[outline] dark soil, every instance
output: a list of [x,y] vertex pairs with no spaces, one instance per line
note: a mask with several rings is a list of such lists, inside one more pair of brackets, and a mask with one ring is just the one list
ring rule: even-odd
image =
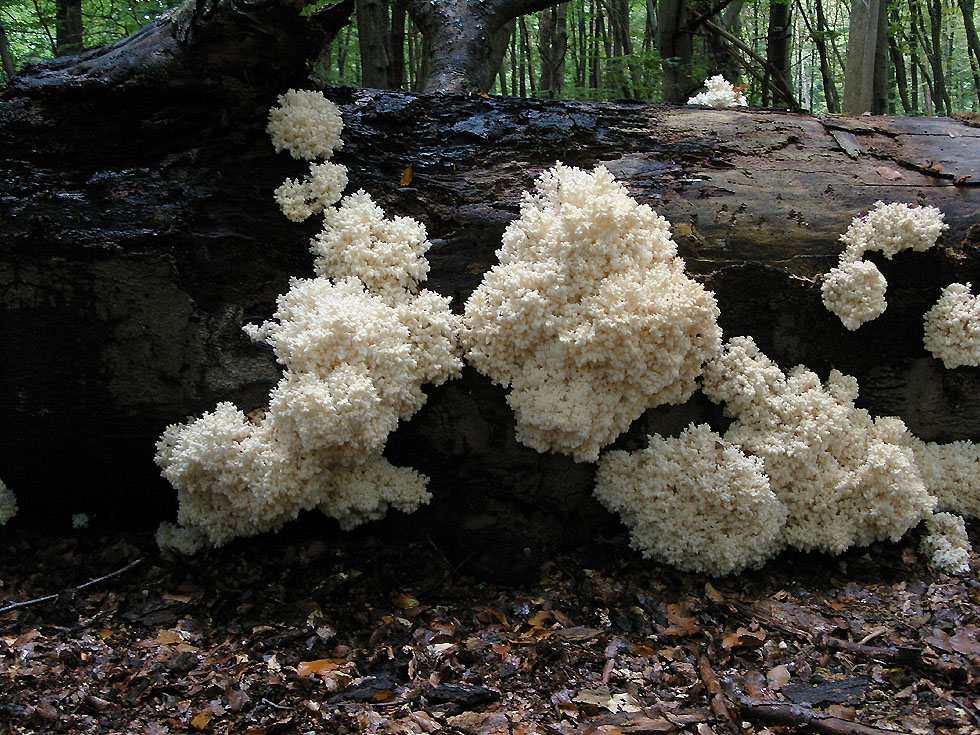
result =
[[[980,698],[980,584],[971,576],[950,577],[929,569],[917,552],[917,531],[898,544],[882,544],[836,557],[786,553],[762,569],[722,579],[682,573],[638,558],[621,538],[592,540],[583,550],[547,560],[527,583],[509,587],[470,575],[429,539],[394,541],[364,532],[324,539],[321,529],[299,524],[274,535],[245,540],[189,560],[159,553],[150,533],[85,530],[53,536],[15,528],[0,537],[0,607],[57,593],[56,599],[0,612],[0,733],[465,733],[475,735],[830,732],[978,733]],[[125,569],[95,584],[72,591],[84,582]]]

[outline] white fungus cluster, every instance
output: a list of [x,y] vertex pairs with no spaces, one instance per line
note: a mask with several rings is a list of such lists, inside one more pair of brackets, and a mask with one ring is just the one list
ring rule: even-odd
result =
[[693,105],[702,105],[715,108],[726,108],[738,106],[747,106],[746,100],[742,92],[725,79],[723,75],[719,74],[708,79],[705,83],[707,90],[690,98],[687,103]]
[[980,445],[964,440],[942,444],[933,442],[925,442],[908,433],[906,443],[913,450],[917,465],[928,492],[937,498],[937,512],[946,511],[972,518],[980,518]]
[[887,283],[883,275],[874,263],[861,260],[850,260],[841,263],[827,274],[822,286],[822,296],[825,307],[838,316],[845,327],[849,330],[855,330],[868,321],[875,319],[885,311],[887,304],[885,297]]
[[910,249],[921,253],[934,246],[939,237],[948,227],[944,222],[944,217],[938,208],[930,206],[919,206],[902,203],[887,204],[878,200],[867,214],[854,218],[847,230],[839,239],[846,244],[845,260],[861,258],[866,251],[881,251],[888,260],[899,252]]
[[310,163],[310,174],[302,180],[288,179],[274,191],[274,197],[284,214],[293,222],[300,222],[334,204],[339,200],[348,183],[346,166],[326,162],[324,163]]
[[901,250],[925,251],[933,246],[944,229],[948,228],[939,209],[929,206],[922,207],[901,203],[885,204],[879,200],[866,215],[855,217],[844,234],[840,238],[846,245],[838,265],[827,273],[822,288],[823,302],[827,309],[836,314],[848,330],[855,330],[863,324],[880,316],[888,306],[885,297],[887,284],[883,275],[874,263],[862,260],[864,253],[870,251],[881,251],[888,260]]
[[516,413],[518,441],[538,450],[570,454],[576,461],[595,461],[601,448],[626,429],[647,407],[685,401],[693,392],[702,364],[719,349],[718,309],[713,295],[686,275],[665,220],[646,205],[637,204],[603,166],[589,172],[559,164],[541,175],[534,194],[525,194],[520,217],[506,228],[496,264],[466,302],[464,343],[470,365],[511,391],[507,400]]
[[762,564],[782,548],[781,532],[788,511],[770,489],[761,459],[744,454],[738,447],[724,440],[705,425],[691,425],[676,439],[651,436],[647,448],[637,452],[611,451],[602,456],[597,473],[595,495],[606,507],[619,514],[630,530],[631,544],[647,557],[671,564],[681,569],[723,575]]
[[924,347],[936,358],[942,360],[946,368],[951,369],[966,365],[975,366],[980,365],[980,298],[971,294],[971,284],[954,283],[944,288],[938,302],[924,315]]
[[279,106],[270,111],[267,131],[277,152],[287,149],[294,158],[311,160],[309,173],[304,179],[287,179],[273,194],[283,213],[292,221],[301,222],[336,203],[348,183],[346,167],[328,162],[316,163],[312,159],[330,157],[334,151],[342,147],[341,133],[343,124],[339,109],[319,91],[291,90],[279,97]]
[[18,508],[16,498],[12,491],[0,479],[0,525],[5,524],[16,515]]
[[426,479],[413,469],[394,467],[381,456],[387,437],[400,420],[410,418],[424,403],[423,383],[438,384],[458,374],[462,366],[459,345],[460,320],[450,311],[448,298],[417,287],[429,267],[423,255],[430,246],[423,225],[403,218],[391,220],[361,191],[325,214],[325,230],[314,242],[317,278],[291,280],[289,291],[279,297],[273,320],[244,328],[253,339],[268,342],[285,370],[262,417],[253,420],[227,401],[196,420],[168,427],[157,445],[156,461],[179,494],[178,526],[164,524],[157,536],[161,545],[190,553],[205,544],[220,545],[234,538],[276,529],[303,510],[318,508],[347,528],[383,516],[389,506],[408,513],[427,501]]
[[340,135],[343,127],[342,117],[337,107],[319,91],[291,89],[278,98],[279,106],[270,110],[266,131],[270,136],[277,153],[286,150],[296,159],[312,160],[319,158],[328,158],[343,145]]
[[423,225],[415,220],[407,217],[386,218],[382,209],[375,204],[365,192],[360,191],[343,199],[338,208],[328,210],[325,215],[325,229],[313,240],[312,249],[317,258],[314,267],[317,274],[323,276],[342,274],[355,276],[372,292],[383,296],[391,301],[416,290],[416,284],[425,279],[429,266],[424,254],[430,245]]
[[727,342],[721,356],[704,367],[703,390],[712,401],[725,403],[725,412],[736,419],[724,436],[748,455],[762,459],[771,490],[787,508],[787,519],[781,533],[786,544],[799,549],[837,553],[856,545],[866,545],[876,540],[897,540],[910,528],[931,514],[937,500],[926,491],[911,450],[904,442],[906,428],[898,418],[872,418],[868,412],[853,405],[858,389],[856,380],[833,370],[824,385],[813,372],[800,365],[786,374],[758,349],[751,337],[736,337]]
[[927,536],[923,537],[920,548],[929,559],[931,565],[940,570],[952,574],[962,574],[970,571],[969,559],[971,547],[963,518],[949,513],[938,513],[926,519]]

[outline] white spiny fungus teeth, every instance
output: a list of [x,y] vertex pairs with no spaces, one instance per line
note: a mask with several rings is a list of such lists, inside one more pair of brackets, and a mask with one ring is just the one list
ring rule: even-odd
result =
[[747,103],[742,91],[738,90],[720,74],[708,79],[705,83],[707,90],[690,98],[687,103],[693,105],[702,105],[715,108],[726,108],[738,106],[746,106]]
[[348,185],[347,170],[343,165],[327,163],[310,163],[310,174],[302,180],[288,179],[274,192],[274,196],[282,211],[293,222],[302,222],[312,215],[317,214],[339,201],[343,190]]
[[342,199],[338,208],[326,210],[325,227],[312,243],[312,249],[317,258],[313,266],[317,275],[338,279],[350,276],[356,277],[372,292],[392,303],[416,291],[419,282],[425,279],[429,266],[424,254],[431,247],[424,225],[408,217],[386,218],[382,209],[374,203],[367,193],[359,191]]
[[789,512],[782,536],[788,545],[804,550],[816,550],[837,553],[856,545],[866,545],[876,540],[896,540],[934,510],[936,499],[926,491],[911,449],[905,444],[905,425],[897,418],[872,418],[868,412],[853,405],[858,392],[855,379],[833,370],[825,384],[801,365],[785,374],[746,337],[736,337],[727,342],[721,356],[704,367],[703,391],[714,402],[726,402],[726,412],[736,419],[724,437],[747,454],[762,459],[772,490]]
[[842,259],[858,259],[867,251],[881,251],[888,260],[902,250],[926,251],[933,246],[942,232],[948,228],[939,209],[931,206],[918,206],[902,203],[886,204],[879,200],[866,215],[854,218],[848,229],[840,238],[847,246]]
[[953,574],[964,574],[970,571],[969,559],[971,547],[963,518],[949,513],[938,513],[926,519],[928,534],[922,539],[921,550],[929,559],[931,565],[941,571]]
[[937,497],[936,511],[949,512],[971,518],[980,518],[980,445],[964,440],[941,444],[932,442],[924,442],[908,433],[905,443],[912,448],[921,475],[928,492]]
[[855,330],[866,322],[874,319],[882,314],[887,306],[885,295],[887,284],[884,277],[874,263],[861,260],[844,261],[828,273],[822,286],[822,296],[825,307],[838,316],[848,330]]
[[666,221],[646,205],[637,204],[604,167],[589,172],[559,164],[539,177],[534,194],[525,194],[520,217],[506,228],[498,261],[466,302],[463,339],[469,363],[499,384],[512,389],[507,400],[516,413],[519,441],[538,450],[566,453],[578,461],[595,461],[602,446],[609,443],[646,409],[660,404],[684,402],[694,391],[701,365],[719,349],[718,309],[713,295],[685,274]]
[[966,365],[973,366],[980,365],[980,298],[971,294],[971,284],[954,283],[944,288],[938,302],[924,315],[924,347],[935,357],[942,360],[946,368],[950,369]]
[[786,508],[770,489],[761,459],[745,455],[738,447],[725,441],[705,425],[691,425],[676,439],[651,436],[647,448],[637,452],[609,451],[600,459],[595,488],[596,497],[609,509],[619,514],[630,531],[632,545],[646,556],[686,570],[722,575],[761,565],[782,548],[782,532],[787,514]]
[[341,134],[343,122],[338,108],[319,91],[299,90],[289,90],[278,98],[279,106],[270,110],[266,130],[272,140],[276,153],[286,149],[294,158],[310,160],[318,158],[329,158],[334,151],[342,147]]

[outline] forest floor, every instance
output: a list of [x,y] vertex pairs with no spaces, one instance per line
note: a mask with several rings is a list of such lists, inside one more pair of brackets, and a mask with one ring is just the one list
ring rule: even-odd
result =
[[[0,607],[57,593],[56,599],[0,612],[0,733],[462,733],[468,735],[644,735],[650,733],[850,733],[980,733],[980,586],[973,574],[955,578],[929,570],[917,552],[917,531],[898,544],[879,544],[838,557],[786,553],[762,569],[719,580],[681,572],[640,560],[621,539],[595,540],[580,553],[558,556],[541,566],[539,577],[522,586],[501,586],[458,571],[431,540],[395,544],[367,533],[325,541],[305,527],[239,542],[190,560],[160,554],[150,533],[88,530],[54,536],[13,528],[0,537]],[[972,525],[973,543],[980,541],[980,526]]]

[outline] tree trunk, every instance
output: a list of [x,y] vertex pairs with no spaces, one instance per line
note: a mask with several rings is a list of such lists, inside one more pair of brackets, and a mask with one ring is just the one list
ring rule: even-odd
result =
[[487,91],[487,76],[495,34],[507,22],[524,14],[538,11],[554,4],[554,0],[407,0],[407,9],[424,35],[430,55],[428,76],[424,88],[425,93],[460,93]]
[[959,5],[963,19],[971,62],[971,69],[975,94],[980,102],[980,42],[974,21],[974,14],[975,4],[974,0],[958,0]]
[[791,71],[791,61],[792,31],[791,12],[792,6],[789,0],[770,0],[765,76],[766,81],[763,100],[765,106],[769,88],[774,92],[772,101],[774,105],[796,107],[797,103],[789,83],[792,78]]
[[816,20],[816,29],[812,36],[819,58],[821,75],[826,103],[828,112],[834,114],[841,112],[841,104],[827,49],[827,38],[830,31],[824,12],[822,0],[815,0]]
[[540,12],[539,19],[539,42],[538,49],[541,60],[540,81],[540,90],[552,99],[560,95],[564,84],[565,63],[568,43],[567,34],[567,3],[562,3],[554,7]]
[[389,39],[390,54],[389,55],[388,82],[387,89],[401,89],[406,87],[405,51],[406,29],[407,17],[404,0],[395,0],[391,6],[391,19]]
[[5,77],[9,80],[13,77],[16,71],[13,59],[10,50],[8,37],[4,26],[0,22],[0,68],[3,72]]
[[[269,353],[245,339],[240,324],[268,318],[291,277],[310,274],[308,243],[319,223],[290,224],[272,202],[272,192],[285,178],[301,175],[306,165],[274,151],[264,131],[268,108],[286,87],[307,85],[306,64],[322,43],[292,6],[203,4],[179,9],[121,45],[37,66],[13,82],[0,103],[0,180],[8,182],[0,209],[0,356],[0,478],[17,492],[25,517],[50,519],[53,509],[157,521],[172,510],[174,494],[152,464],[153,445],[165,426],[230,400],[247,411],[263,405],[280,372]],[[345,115],[344,145],[334,160],[350,167],[350,192],[362,187],[393,215],[413,216],[425,222],[432,243],[428,287],[450,296],[457,311],[496,259],[494,252],[535,176],[557,159],[586,168],[604,163],[637,197],[668,218],[689,272],[717,293],[725,335],[750,334],[783,367],[804,363],[825,376],[833,366],[859,378],[862,405],[877,414],[898,414],[925,440],[980,439],[980,377],[974,369],[944,370],[921,346],[922,315],[949,282],[974,278],[980,265],[979,188],[980,130],[943,118],[837,118],[752,110],[707,110],[620,103],[588,104],[337,88],[327,91]],[[427,406],[390,438],[386,452],[396,464],[411,464],[432,477],[433,503],[403,522],[421,536],[450,537],[489,564],[527,558],[619,526],[590,496],[594,467],[529,449],[515,442],[513,416],[501,389],[467,367],[461,379],[430,390]],[[822,307],[819,275],[835,265],[848,220],[878,200],[926,202],[941,207],[951,228],[938,249],[879,262],[889,282],[889,311],[853,334]],[[673,433],[690,423],[717,419],[717,409],[696,398],[684,405],[651,410],[618,444],[637,447],[647,432]],[[399,172],[413,165],[412,185],[400,186]]]
[[77,54],[83,52],[83,36],[82,5],[81,0],[56,0],[56,7],[55,26],[56,30],[55,55],[60,56]]
[[356,12],[361,69],[361,86],[382,89],[388,88],[389,81],[390,51],[388,47],[389,41],[389,27],[386,4],[380,0],[356,0]]
[[874,80],[878,30],[878,15],[881,0],[852,0],[850,17],[842,110],[845,114],[856,115],[871,111],[874,104]]
[[909,96],[909,83],[905,65],[905,61],[899,46],[901,26],[897,7],[891,6],[888,10],[890,17],[890,25],[892,30],[889,34],[889,51],[895,75],[896,86],[901,102],[903,110],[906,115],[913,113],[914,109]]
[[664,76],[664,101],[668,103],[681,104],[689,98],[697,86],[693,80],[692,74],[693,37],[689,26],[690,12],[688,0],[659,0],[657,7],[657,45],[660,51]]

